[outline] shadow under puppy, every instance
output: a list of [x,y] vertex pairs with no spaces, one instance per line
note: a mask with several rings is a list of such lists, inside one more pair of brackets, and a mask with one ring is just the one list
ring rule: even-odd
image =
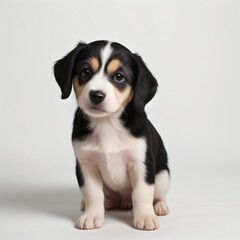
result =
[[133,53],[119,43],[106,41],[96,41],[88,44],[80,43],[69,53],[54,64],[54,74],[62,92],[62,99],[68,98],[73,86],[78,106],[75,115],[73,126],[72,141],[76,159],[76,174],[83,197],[82,208],[84,212],[76,222],[76,227],[82,229],[95,229],[103,226],[105,209],[121,208],[133,210],[133,223],[135,228],[143,230],[156,230],[159,226],[157,215],[167,215],[169,211],[165,197],[169,188],[169,172],[167,154],[160,136],[148,119],[144,110],[145,106],[154,96],[158,86],[157,82],[139,55]]

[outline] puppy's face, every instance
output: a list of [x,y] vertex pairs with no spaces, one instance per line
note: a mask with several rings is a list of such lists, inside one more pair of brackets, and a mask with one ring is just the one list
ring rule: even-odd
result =
[[152,98],[155,94],[157,89],[157,82],[139,55],[133,53],[119,43],[104,41],[98,41],[87,44],[80,43],[69,53],[64,57],[56,62],[54,66],[54,74],[57,82],[61,89],[63,99],[67,98],[70,94],[73,85],[78,105],[89,117],[104,117],[115,113],[122,112],[127,105],[131,103],[132,110],[140,113],[144,111],[144,107]]
[[104,43],[95,42],[87,46],[80,51],[74,67],[73,87],[79,107],[89,116],[96,117],[103,117],[114,113],[121,112],[132,99],[134,78],[134,63],[131,58],[131,54],[126,50],[119,52],[114,46],[114,44],[107,43],[103,44]]

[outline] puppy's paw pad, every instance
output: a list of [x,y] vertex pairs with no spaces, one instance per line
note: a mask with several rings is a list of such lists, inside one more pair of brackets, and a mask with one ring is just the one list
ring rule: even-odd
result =
[[169,214],[169,212],[170,212],[168,207],[165,201],[159,201],[157,202],[156,202],[154,206],[155,214],[159,216],[164,216]]
[[153,216],[143,216],[134,218],[134,227],[137,229],[141,230],[145,230],[149,231],[158,229],[159,227],[159,223],[157,218],[154,214]]
[[85,230],[96,229],[101,228],[103,225],[103,219],[102,219],[99,217],[97,217],[89,215],[84,215],[80,217],[79,217],[76,222],[75,227],[79,229]]

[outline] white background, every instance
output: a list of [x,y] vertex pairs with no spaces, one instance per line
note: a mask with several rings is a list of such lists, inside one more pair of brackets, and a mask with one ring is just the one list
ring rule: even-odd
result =
[[[240,179],[239,175],[240,159],[239,141],[240,137],[240,114],[239,110],[240,96],[240,2],[228,0],[154,0],[123,0],[59,1],[8,0],[0,2],[0,73],[0,212],[0,238],[5,240],[12,239],[92,239],[207,239],[240,239],[239,227],[240,221]],[[168,151],[172,173],[172,187],[168,197],[171,213],[168,217],[160,217],[161,230],[153,232],[143,232],[132,229],[131,212],[111,211],[106,213],[105,227],[96,231],[81,231],[74,228],[74,222],[80,214],[79,207],[81,198],[74,172],[75,162],[70,140],[73,114],[76,105],[73,96],[64,101],[60,100],[60,90],[52,74],[53,63],[67,53],[81,40],[89,42],[99,39],[106,39],[119,42],[141,55],[157,79],[160,87],[156,96],[147,108],[148,115],[162,136]]]

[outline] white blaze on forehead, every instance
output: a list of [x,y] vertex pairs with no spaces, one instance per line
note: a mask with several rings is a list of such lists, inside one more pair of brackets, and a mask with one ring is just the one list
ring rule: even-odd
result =
[[101,50],[101,56],[102,66],[101,71],[103,71],[108,60],[113,50],[111,46],[111,42],[108,42],[106,46]]
[[100,90],[106,93],[110,91],[112,86],[109,81],[105,81],[103,80],[107,80],[107,76],[104,71],[106,64],[113,50],[111,46],[111,42],[108,42],[105,47],[101,50],[100,55],[102,65],[100,71],[96,74],[93,77],[89,82],[88,85],[89,90]]

